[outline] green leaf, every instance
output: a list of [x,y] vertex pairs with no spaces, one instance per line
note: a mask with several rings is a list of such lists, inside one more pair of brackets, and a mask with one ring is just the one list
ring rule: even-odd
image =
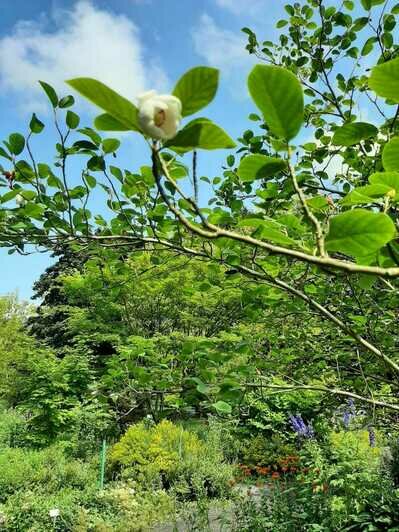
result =
[[19,155],[24,149],[25,145],[25,140],[24,136],[18,133],[14,133],[10,135],[8,140],[9,146],[10,151],[15,155]]
[[287,25],[289,21],[282,19],[278,21],[276,25],[276,28],[279,29]]
[[1,203],[5,203],[13,199],[20,193],[20,189],[11,189],[13,190],[9,191],[2,196],[0,196]]
[[384,3],[385,0],[361,0],[361,3],[363,7],[365,10],[369,10],[373,7]]
[[129,130],[136,131],[140,131],[138,120],[138,111],[135,105],[125,98],[101,82],[91,78],[82,78],[69,79],[67,83],[90,101],[104,110],[122,124]]
[[378,250],[395,237],[396,232],[394,223],[389,216],[383,213],[372,212],[365,209],[354,209],[338,215],[331,218],[330,223],[329,231],[326,238],[326,248],[331,251],[338,251],[351,256],[364,256]]
[[281,67],[266,65],[256,65],[248,76],[248,85],[250,94],[256,105],[262,112],[265,121],[274,135],[283,138],[288,141],[295,137],[298,133],[303,122],[304,104],[303,91],[300,83],[293,73]]
[[387,186],[399,193],[399,172],[378,172],[369,176],[369,182],[372,184],[382,184]]
[[206,395],[210,392],[210,387],[205,384],[206,383],[200,382],[201,383],[197,384],[196,388],[199,393]]
[[33,200],[37,195],[38,194],[34,191],[30,190],[21,190],[20,194],[21,192],[22,197],[28,201]]
[[33,113],[32,116],[29,127],[30,127],[31,132],[37,134],[41,132],[44,128],[45,127],[43,123],[38,119],[35,113]]
[[56,92],[52,86],[47,83],[43,81],[39,81],[39,83],[42,87],[49,99],[53,107],[56,108],[58,105],[58,97]]
[[368,54],[372,52],[374,45],[379,40],[375,37],[371,37],[367,39],[361,51],[361,55],[363,56],[367,56]]
[[109,139],[105,139],[102,143],[103,151],[106,153],[112,153],[116,151],[119,147],[121,143],[118,139],[111,138]]
[[219,72],[217,69],[203,66],[199,66],[187,71],[178,81],[173,91],[173,95],[180,99],[182,106],[182,116],[187,116],[195,113],[210,103],[213,99],[216,93],[218,86]]
[[28,204],[24,206],[24,213],[28,216],[35,219],[40,220],[41,220],[45,209],[44,205],[37,204],[33,203],[28,203]]
[[107,113],[105,113],[95,117],[94,124],[97,129],[101,131],[127,131],[130,129],[121,122],[114,117]]
[[369,80],[369,86],[378,96],[386,98],[399,104],[399,57],[376,66],[372,70]]
[[372,184],[361,187],[358,187],[353,190],[339,202],[342,205],[347,206],[365,204],[369,204],[375,202],[375,199],[382,197],[393,188],[385,184]]
[[97,182],[97,181],[93,175],[86,173],[84,176],[85,179],[87,183],[90,188],[94,188],[96,186]]
[[382,154],[382,161],[385,171],[399,171],[399,137],[394,137],[385,145]]
[[74,98],[72,95],[68,95],[60,99],[59,103],[59,107],[62,108],[66,108],[72,106],[75,102]]
[[257,237],[279,244],[284,245],[293,245],[297,246],[298,244],[296,241],[286,235],[282,230],[282,226],[273,220],[268,220],[257,218],[243,218],[238,224],[239,227],[254,227],[257,231]]
[[71,129],[74,129],[78,127],[80,122],[80,118],[77,114],[72,111],[68,110],[66,116],[66,122],[67,126]]
[[232,412],[232,406],[227,403],[223,401],[218,401],[212,405],[218,413],[223,414],[231,414]]
[[318,195],[320,196],[315,196],[306,200],[307,205],[313,210],[316,211],[320,211],[325,209],[329,207],[329,204],[326,197],[322,196]]
[[3,149],[5,148],[0,147],[0,156],[5,158],[11,161],[12,161],[12,157],[10,157],[10,155]]
[[198,118],[189,123],[172,139],[164,145],[175,151],[184,153],[196,148],[204,149],[208,150],[234,148],[235,144],[234,142],[224,130],[209,120],[204,118]]
[[335,145],[344,146],[348,147],[357,144],[362,140],[364,140],[376,136],[379,130],[373,125],[368,123],[362,122],[357,122],[355,123],[349,123],[342,126],[335,130],[334,134],[332,138],[332,143]]
[[280,172],[286,168],[287,164],[283,159],[275,157],[271,157],[260,154],[252,154],[241,159],[237,172],[241,180],[245,182],[251,182],[257,179],[263,179],[274,175]]

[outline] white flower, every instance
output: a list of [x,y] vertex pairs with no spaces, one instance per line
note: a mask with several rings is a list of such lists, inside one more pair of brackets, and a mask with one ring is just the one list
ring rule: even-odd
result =
[[154,90],[143,93],[138,96],[138,117],[140,125],[144,133],[154,139],[161,139],[165,140],[173,138],[176,134],[181,120],[181,112],[182,108],[181,101],[176,97],[172,95],[160,95]]
[[55,519],[56,518],[60,515],[60,510],[58,508],[54,508],[49,510],[49,515],[50,517]]
[[15,198],[16,203],[18,207],[24,207],[26,205],[26,201],[22,195],[21,194],[17,194]]

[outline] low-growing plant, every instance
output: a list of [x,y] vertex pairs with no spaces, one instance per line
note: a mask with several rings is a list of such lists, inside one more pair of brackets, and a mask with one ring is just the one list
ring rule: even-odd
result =
[[167,420],[162,420],[158,425],[148,426],[144,422],[131,426],[119,442],[114,445],[110,453],[111,468],[120,472],[121,477],[125,479],[132,479],[167,488],[172,488],[179,497],[190,499],[204,494],[215,497],[228,490],[228,483],[232,476],[233,468],[224,461],[223,453],[219,446],[218,436],[211,433],[208,441],[203,441],[195,434]]

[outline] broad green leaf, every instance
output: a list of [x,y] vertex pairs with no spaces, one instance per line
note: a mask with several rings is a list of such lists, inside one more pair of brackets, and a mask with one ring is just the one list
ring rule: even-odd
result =
[[5,158],[11,161],[12,161],[12,157],[10,157],[10,155],[3,149],[5,148],[0,147],[0,156]]
[[67,81],[67,83],[93,103],[101,108],[115,118],[129,130],[140,131],[138,120],[138,111],[135,105],[125,98],[101,82],[91,78],[76,78]]
[[378,250],[395,237],[396,232],[394,223],[389,216],[383,213],[372,212],[365,209],[354,209],[338,215],[331,218],[330,223],[329,231],[326,238],[326,248],[331,251],[338,251],[351,256],[364,256]]
[[20,193],[23,197],[25,199],[29,201],[33,199],[37,196],[37,193],[35,191],[29,190],[21,190]]
[[212,405],[216,410],[218,413],[223,414],[230,414],[232,413],[232,409],[231,405],[223,401],[218,401]]
[[378,40],[375,36],[368,38],[364,44],[362,49],[361,51],[361,55],[364,57],[368,55],[373,51],[374,45]]
[[180,99],[182,106],[182,116],[187,116],[195,113],[210,103],[213,99],[216,93],[218,85],[219,73],[218,69],[203,66],[199,66],[189,70],[178,81],[173,91],[173,95]]
[[44,212],[46,209],[44,205],[42,205],[34,203],[27,203],[24,207],[23,209],[25,214],[28,216],[37,220],[41,220]]
[[325,209],[329,207],[329,204],[326,197],[322,196],[318,195],[320,196],[315,196],[306,200],[306,202],[312,210],[317,211],[319,211]]
[[373,7],[384,3],[386,1],[384,0],[361,0],[361,3],[362,5],[365,10],[369,10]]
[[59,100],[59,104],[58,104],[60,108],[66,108],[72,106],[75,102],[74,97],[71,95],[67,95]]
[[39,81],[39,83],[42,87],[49,99],[53,107],[56,108],[58,105],[58,97],[56,92],[52,86],[47,83],[43,81]]
[[270,157],[260,154],[251,154],[241,159],[237,172],[241,180],[245,182],[251,182],[257,179],[261,179],[275,175],[286,168],[287,164],[283,159],[275,157]]
[[266,65],[256,65],[248,76],[248,86],[250,94],[255,103],[262,112],[265,121],[273,134],[288,141],[295,137],[298,133],[303,122],[304,104],[303,91],[300,83],[294,74],[282,67]]
[[365,204],[369,204],[375,202],[375,199],[382,197],[393,188],[383,183],[379,184],[375,184],[367,185],[362,187],[358,187],[353,190],[339,202],[342,205],[347,206]]
[[336,130],[332,138],[332,143],[335,145],[348,147],[357,144],[362,140],[364,140],[376,136],[379,130],[373,125],[368,123],[362,122],[358,122],[356,123],[352,123],[346,124]]
[[66,122],[67,126],[71,129],[76,129],[79,125],[80,121],[80,117],[77,114],[70,110],[68,110],[66,116]]
[[107,113],[105,113],[95,117],[94,124],[97,129],[101,131],[127,131],[130,129],[121,122],[114,117]]
[[1,203],[5,203],[15,198],[21,191],[21,189],[17,189],[15,188],[10,191],[9,191],[0,197],[0,199]]
[[117,139],[109,138],[111,139],[105,139],[102,143],[103,151],[106,153],[112,153],[116,151],[119,147],[121,142]]
[[45,127],[43,123],[38,119],[35,113],[33,113],[32,116],[29,127],[30,127],[31,132],[37,134],[41,132],[44,128]]
[[368,177],[371,184],[382,184],[387,186],[391,189],[394,189],[399,194],[399,172],[377,172]]
[[263,239],[272,241],[272,242],[284,245],[293,245],[297,246],[298,244],[296,241],[286,235],[282,230],[282,226],[273,220],[266,220],[258,218],[244,218],[239,222],[238,227],[254,227],[257,231],[257,236]]
[[385,145],[382,154],[382,161],[385,171],[399,171],[399,137],[394,137]]
[[78,132],[83,134],[87,136],[98,146],[101,144],[102,139],[100,135],[97,132],[91,128],[87,127],[78,130]]
[[24,150],[25,144],[25,140],[24,136],[18,133],[14,133],[9,136],[9,137],[8,141],[10,150],[14,155],[18,155]]
[[378,65],[373,68],[369,81],[369,86],[378,96],[386,98],[394,102],[399,103],[399,57]]
[[235,143],[224,130],[209,120],[203,118],[199,118],[189,123],[172,139],[164,145],[175,151],[184,153],[196,148],[210,150],[216,149],[235,148]]
[[197,384],[196,388],[198,392],[205,395],[209,394],[210,390],[210,387],[205,384],[206,383],[200,382],[202,383]]

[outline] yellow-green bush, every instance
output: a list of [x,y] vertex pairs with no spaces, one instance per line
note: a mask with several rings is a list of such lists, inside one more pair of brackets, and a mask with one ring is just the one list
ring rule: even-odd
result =
[[122,478],[153,484],[153,486],[174,487],[176,493],[183,497],[192,498],[200,492],[214,496],[218,496],[224,493],[232,476],[232,467],[223,461],[223,456],[216,441],[211,440],[202,442],[198,435],[168,421],[164,420],[157,425],[149,427],[142,423],[135,424],[129,428],[125,434],[111,449],[109,459],[112,469],[120,471]]
[[353,431],[348,431],[332,432],[330,435],[330,440],[332,453],[339,455],[340,459],[342,460],[346,458],[351,462],[355,460],[359,467],[363,468],[367,465],[368,468],[374,469],[380,465],[382,438],[379,432],[375,430],[376,443],[374,447],[370,446],[368,430],[355,430]]
[[164,419],[159,424],[148,428],[143,422],[130,427],[120,441],[112,447],[110,457],[111,463],[127,467],[132,467],[141,473],[172,473],[179,468],[179,464],[187,459],[197,459],[204,451],[204,445],[196,435]]

